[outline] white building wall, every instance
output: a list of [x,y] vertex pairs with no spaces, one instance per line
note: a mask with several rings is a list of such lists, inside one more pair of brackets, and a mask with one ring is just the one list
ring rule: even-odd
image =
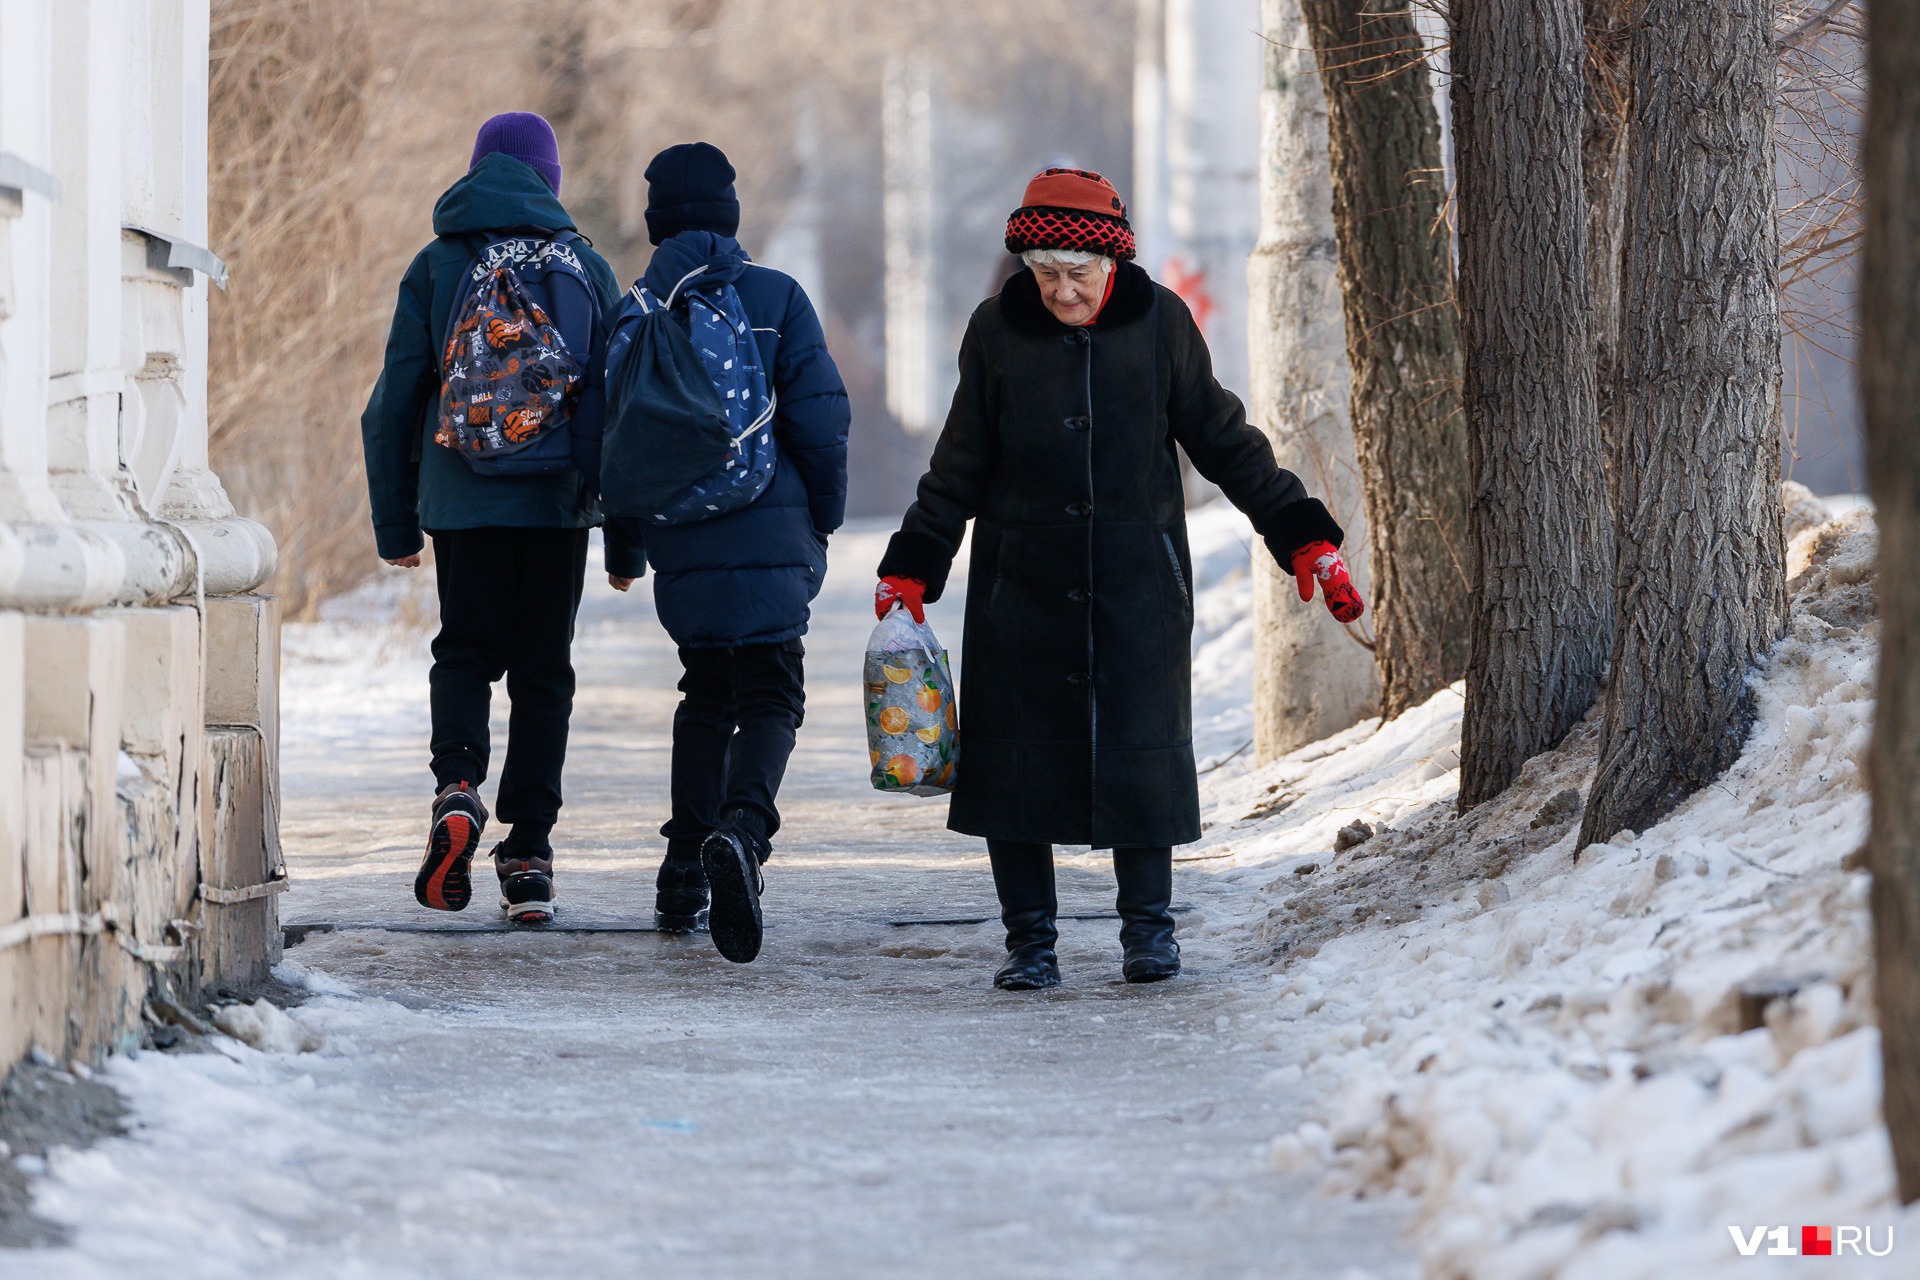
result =
[[275,616],[272,599],[254,593],[274,569],[274,541],[261,525],[237,517],[207,462],[207,284],[225,271],[207,249],[207,0],[0,0],[0,1072],[34,1045],[64,1057],[91,1056],[136,1042],[155,1008],[178,1007],[202,981],[231,985],[260,975],[272,950],[274,743]]

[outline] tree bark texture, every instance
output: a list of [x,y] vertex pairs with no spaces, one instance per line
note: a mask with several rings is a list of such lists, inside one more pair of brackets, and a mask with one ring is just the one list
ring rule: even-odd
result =
[[1581,159],[1583,38],[1579,0],[1455,0],[1451,14],[1465,411],[1473,487],[1469,518],[1474,600],[1462,743],[1462,810],[1504,791],[1529,757],[1554,746],[1591,706],[1600,688],[1611,627],[1608,568],[1611,536],[1595,401],[1586,258],[1586,201]]
[[1771,5],[1765,0],[1646,0],[1632,55],[1634,76],[1619,452],[1616,458],[1615,633],[1600,760],[1583,821],[1580,846],[1653,823],[1735,761],[1752,723],[1747,676],[1781,632],[1785,610],[1783,522],[1780,507],[1780,345],[1773,139],[1775,82]]
[[1597,416],[1612,495],[1611,469],[1618,438],[1618,368],[1621,322],[1621,289],[1627,185],[1628,117],[1631,101],[1631,11],[1635,0],[1584,0],[1585,74],[1585,122],[1582,139],[1582,163],[1588,209],[1587,240],[1588,281],[1595,355]]
[[1920,559],[1913,551],[1920,543],[1920,0],[1873,0],[1868,17],[1869,86],[1863,161],[1866,190],[1861,363],[1870,481],[1881,538],[1877,582],[1882,629],[1876,715],[1869,759],[1873,820],[1868,849],[1875,937],[1876,987],[1884,1064],[1883,1105],[1894,1152],[1900,1199],[1909,1203],[1920,1200]]
[[1374,623],[1383,715],[1391,719],[1459,678],[1466,669],[1469,627],[1467,527],[1468,481],[1465,424],[1459,408],[1460,357],[1438,119],[1423,47],[1406,0],[1301,0],[1326,97],[1332,181],[1332,205],[1352,388],[1352,417],[1371,536]]
[[[1349,413],[1348,363],[1342,328],[1329,171],[1326,106],[1297,0],[1263,0],[1264,70],[1262,94],[1261,236],[1249,263],[1249,339],[1252,417],[1269,436],[1280,464],[1300,475],[1346,529],[1345,554],[1358,591],[1368,594],[1368,524]],[[1320,606],[1302,607],[1292,578],[1255,539],[1255,664],[1254,681],[1255,757],[1260,763],[1352,726],[1378,706],[1378,684],[1373,656]]]

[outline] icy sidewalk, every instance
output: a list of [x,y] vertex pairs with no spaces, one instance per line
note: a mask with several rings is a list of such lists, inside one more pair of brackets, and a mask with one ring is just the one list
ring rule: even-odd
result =
[[[1067,923],[1060,991],[1012,996],[989,986],[1001,945],[994,925],[894,927],[893,919],[992,915],[991,882],[979,844],[944,832],[942,802],[881,796],[867,788],[859,671],[879,536],[842,536],[809,650],[810,716],[784,797],[789,819],[768,874],[766,949],[753,966],[730,967],[702,940],[649,935],[427,935],[365,930],[317,935],[289,951],[285,975],[309,989],[293,1017],[322,1043],[313,1053],[265,1053],[225,1040],[219,1053],[118,1058],[107,1073],[131,1101],[134,1136],[56,1157],[35,1198],[41,1215],[80,1226],[72,1249],[0,1255],[7,1277],[728,1277],[1412,1277],[1397,1235],[1406,1200],[1328,1201],[1268,1167],[1268,1140],[1318,1113],[1303,1087],[1265,1088],[1296,1054],[1269,1034],[1277,980],[1246,935],[1247,898],[1264,875],[1187,866],[1176,879],[1189,971],[1176,982],[1138,989],[1119,982],[1114,922]],[[468,924],[493,914],[485,895],[460,917],[429,917],[409,896],[424,820],[425,653],[417,635],[384,627],[392,597],[288,637],[285,834],[296,885],[284,904],[291,922]],[[558,877],[564,919],[631,923],[649,914],[677,666],[645,603],[593,587],[582,621],[577,709]],[[1081,854],[1063,861],[1060,885],[1068,911],[1111,906],[1107,865]],[[959,642],[958,601],[933,610],[943,639]]]
[[[1269,1079],[1279,1094],[1330,1099],[1321,1113],[1276,1138],[1270,1156],[1276,1172],[1310,1172],[1324,1193],[1343,1198],[1400,1190],[1420,1197],[1410,1233],[1433,1280],[1616,1280],[1800,1274],[1902,1277],[1920,1274],[1920,1212],[1897,1213],[1879,1099],[1864,873],[1852,857],[1867,829],[1863,773],[1874,663],[1871,520],[1856,512],[1795,540],[1793,623],[1757,684],[1759,722],[1737,767],[1656,827],[1573,855],[1582,794],[1591,778],[1599,728],[1592,718],[1558,751],[1532,761],[1508,795],[1455,819],[1460,697],[1450,690],[1384,728],[1369,723],[1254,772],[1225,769],[1212,780],[1208,842],[1185,855],[1246,867],[1265,889],[1234,904],[1285,983],[1262,1031],[1287,1060]],[[1727,1228],[1786,1225],[1796,1247],[1804,1224],[1871,1226],[1879,1250],[1893,1227],[1898,1246],[1889,1258],[1741,1257]],[[1340,830],[1359,820],[1379,833],[1335,855]]]

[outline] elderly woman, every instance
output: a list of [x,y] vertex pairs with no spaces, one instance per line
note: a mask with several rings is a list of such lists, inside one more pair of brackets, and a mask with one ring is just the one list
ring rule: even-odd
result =
[[1008,960],[994,980],[1001,989],[1038,989],[1059,983],[1052,844],[1112,848],[1127,981],[1156,982],[1179,972],[1171,900],[1171,846],[1200,838],[1190,701],[1191,571],[1176,443],[1253,523],[1281,564],[1293,567],[1306,600],[1317,576],[1334,616],[1349,622],[1362,611],[1338,553],[1342,529],[1294,475],[1278,467],[1266,438],[1247,423],[1241,402],[1215,381],[1204,339],[1184,303],[1131,262],[1135,243],[1119,195],[1098,173],[1050,168],[1033,179],[1007,226],[1006,246],[1028,264],[973,313],[960,352],[960,385],[916,498],[882,560],[876,612],[939,600],[969,519],[975,524],[965,617],[961,755],[948,827],[986,839],[1007,935]]

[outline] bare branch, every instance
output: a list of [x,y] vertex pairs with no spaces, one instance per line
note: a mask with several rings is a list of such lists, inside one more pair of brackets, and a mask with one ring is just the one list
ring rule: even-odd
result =
[[1790,31],[1776,36],[1773,47],[1777,53],[1799,47],[1816,38],[1827,29],[1842,12],[1853,4],[1856,0],[1830,0],[1823,8],[1811,15]]

